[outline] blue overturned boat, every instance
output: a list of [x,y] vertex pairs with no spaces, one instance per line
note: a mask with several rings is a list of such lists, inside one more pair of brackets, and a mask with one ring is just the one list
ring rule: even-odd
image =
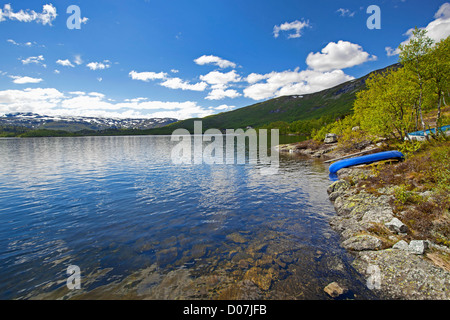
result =
[[330,174],[336,174],[338,170],[348,167],[364,164],[368,164],[373,163],[379,161],[394,159],[403,159],[404,155],[398,151],[385,151],[382,152],[351,158],[338,161],[330,165],[329,170]]
[[[423,141],[426,139],[425,136],[424,131],[422,130],[420,131],[419,131],[408,133],[408,136],[404,138],[406,140],[411,139],[409,140]],[[446,135],[449,136],[450,134],[450,125],[447,125],[440,127],[439,130],[440,131]],[[434,128],[432,129],[426,130],[427,135],[429,136],[432,134],[436,134],[436,128]]]

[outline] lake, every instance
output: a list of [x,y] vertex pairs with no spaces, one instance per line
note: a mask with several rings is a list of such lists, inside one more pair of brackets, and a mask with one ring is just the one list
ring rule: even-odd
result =
[[[330,183],[326,164],[292,155],[280,155],[278,174],[260,175],[261,164],[175,164],[171,161],[171,151],[174,145],[169,136],[115,136],[63,138],[0,139],[0,299],[287,299],[328,299],[322,288],[336,280],[348,287],[350,298],[369,299],[375,298],[363,279],[351,266],[352,257],[339,245],[339,237],[329,226],[329,218],[336,214],[325,190]],[[66,272],[69,266],[78,266],[80,289],[70,289],[67,284],[71,274]]]

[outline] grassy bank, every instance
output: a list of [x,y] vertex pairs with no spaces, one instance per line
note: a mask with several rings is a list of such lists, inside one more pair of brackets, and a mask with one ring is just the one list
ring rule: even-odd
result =
[[404,222],[411,231],[411,238],[427,239],[436,243],[450,247],[450,141],[432,141],[414,144],[415,151],[407,152],[405,161],[396,164],[386,165],[381,164],[372,166],[370,175],[352,183],[360,190],[377,195],[380,188],[392,188],[395,200],[391,203],[395,213],[402,216]]

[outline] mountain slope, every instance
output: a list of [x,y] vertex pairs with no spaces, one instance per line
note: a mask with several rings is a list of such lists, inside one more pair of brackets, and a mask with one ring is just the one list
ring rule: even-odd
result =
[[365,88],[365,80],[373,73],[377,73],[382,72],[390,68],[398,68],[400,64],[395,64],[375,71],[363,77],[346,82],[332,88],[315,93],[302,95],[283,96],[238,109],[214,115],[199,119],[197,118],[179,121],[158,129],[154,129],[147,131],[151,134],[171,134],[172,131],[178,128],[184,128],[193,133],[193,122],[196,120],[201,120],[203,129],[214,128],[223,130],[228,129],[246,128],[247,126],[256,127],[261,127],[277,121],[293,122],[299,120],[305,120],[316,119],[326,115],[332,115],[337,116],[347,114],[351,112],[357,92]]
[[75,132],[83,130],[92,130],[94,131],[110,129],[137,129],[142,130],[161,127],[177,121],[177,119],[169,118],[162,118],[140,119],[127,118],[123,119],[92,117],[58,116],[49,116],[32,113],[11,113],[0,116],[0,126],[15,126],[24,127],[32,129],[37,129],[60,130],[71,132]]

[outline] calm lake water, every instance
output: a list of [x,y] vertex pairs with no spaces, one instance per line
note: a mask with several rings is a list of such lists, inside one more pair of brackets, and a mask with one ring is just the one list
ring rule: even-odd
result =
[[[214,299],[328,299],[323,289],[329,282],[338,281],[350,289],[350,296],[357,299],[375,298],[366,287],[365,280],[355,273],[350,264],[352,259],[340,246],[338,235],[330,229],[328,219],[336,213],[327,197],[326,188],[330,184],[326,165],[291,155],[280,156],[279,172],[275,175],[260,175],[259,165],[173,164],[170,155],[174,145],[169,136],[125,136],[111,137],[0,139],[0,299]],[[80,268],[81,290],[69,290],[67,286],[67,269],[71,264]]]

